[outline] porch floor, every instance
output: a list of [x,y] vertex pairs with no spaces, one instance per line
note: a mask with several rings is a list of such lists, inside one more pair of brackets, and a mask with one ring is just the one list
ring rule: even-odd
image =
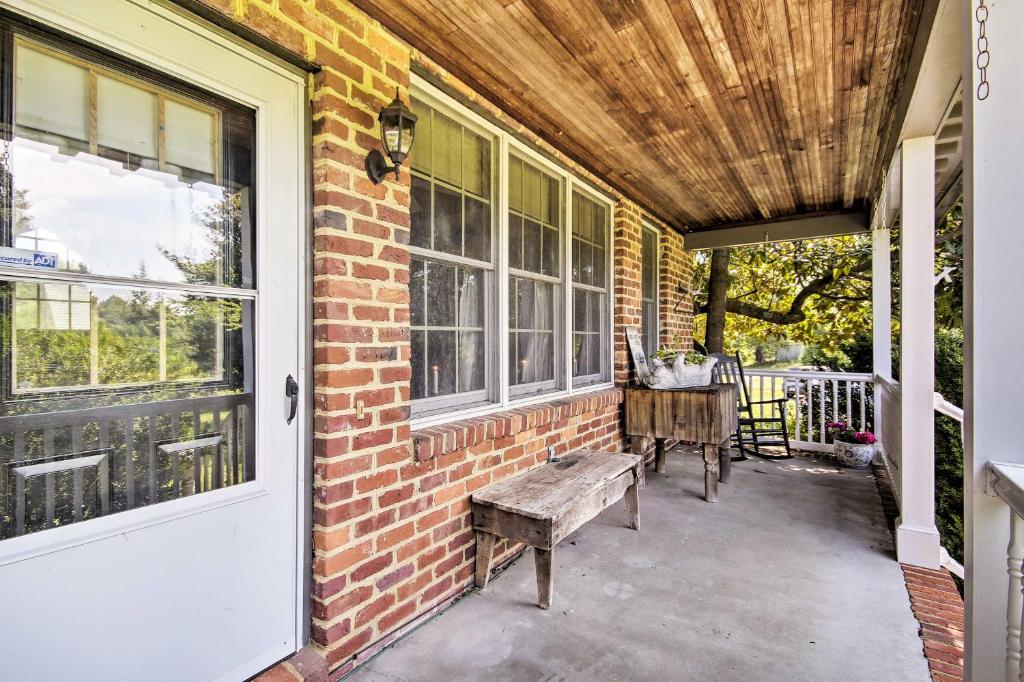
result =
[[640,532],[629,531],[622,503],[608,509],[555,548],[555,600],[550,612],[538,609],[532,549],[480,593],[472,594],[389,649],[354,674],[360,682],[383,680],[811,680],[928,681],[928,668],[872,473],[838,469],[822,458],[802,457],[786,461],[752,460],[734,463],[732,483],[721,486],[719,504],[703,502],[703,464],[693,449],[679,449],[670,452],[666,475],[648,470],[648,487],[641,491]]

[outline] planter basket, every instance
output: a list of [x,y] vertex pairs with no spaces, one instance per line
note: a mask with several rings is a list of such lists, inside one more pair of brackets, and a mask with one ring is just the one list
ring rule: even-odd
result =
[[708,358],[699,365],[691,364],[686,364],[684,355],[680,354],[670,367],[660,360],[656,359],[652,360],[653,370],[640,378],[647,387],[654,389],[673,389],[706,386],[710,385],[714,366],[717,362],[716,358]]

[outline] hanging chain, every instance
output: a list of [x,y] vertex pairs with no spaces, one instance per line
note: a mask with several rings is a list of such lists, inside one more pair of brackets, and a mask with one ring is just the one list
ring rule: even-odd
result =
[[985,100],[989,96],[990,88],[987,78],[987,68],[990,63],[989,42],[987,36],[987,22],[989,15],[989,9],[984,0],[980,0],[979,5],[976,9],[975,15],[978,25],[977,51],[976,64],[979,71],[979,82],[977,88],[977,100]]

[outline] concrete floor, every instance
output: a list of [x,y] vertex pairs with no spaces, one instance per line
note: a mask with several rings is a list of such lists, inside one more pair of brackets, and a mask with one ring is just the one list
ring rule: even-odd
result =
[[555,598],[550,612],[538,609],[532,549],[482,592],[472,594],[377,657],[353,676],[360,682],[404,680],[509,680],[890,681],[928,681],[928,668],[871,472],[838,469],[825,460],[807,457],[772,462],[756,459],[734,463],[732,483],[721,487],[719,504],[703,502],[702,464],[693,450],[670,452],[666,475],[648,470],[648,487],[641,491],[640,532],[629,531],[621,502],[604,512],[556,547]]

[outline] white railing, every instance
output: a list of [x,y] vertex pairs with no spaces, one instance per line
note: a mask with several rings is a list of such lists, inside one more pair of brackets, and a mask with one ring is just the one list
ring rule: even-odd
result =
[[875,375],[875,384],[878,397],[878,409],[880,428],[878,433],[882,451],[890,474],[890,481],[898,505],[900,504],[902,479],[900,472],[902,465],[902,392],[899,382],[889,377]]
[[[939,393],[935,391],[934,396],[934,408],[936,412],[947,416],[959,422],[961,426],[961,442],[963,442],[963,431],[962,426],[964,418],[964,414],[963,409],[948,401]],[[944,547],[940,547],[940,564],[962,580],[965,576],[965,571],[964,566],[951,556]]]
[[1022,595],[1024,567],[1024,465],[989,461],[987,465],[987,492],[1005,502],[1010,510],[1009,542],[1007,548],[1007,594],[1006,631],[1006,681],[1024,680],[1021,651],[1021,629],[1024,618],[1024,599]]
[[747,369],[744,373],[751,401],[788,398],[787,411],[789,434],[792,447],[809,451],[831,451],[831,444],[827,442],[827,423],[833,421],[845,421],[854,429],[871,431],[874,427],[874,382],[871,374],[859,373]]

